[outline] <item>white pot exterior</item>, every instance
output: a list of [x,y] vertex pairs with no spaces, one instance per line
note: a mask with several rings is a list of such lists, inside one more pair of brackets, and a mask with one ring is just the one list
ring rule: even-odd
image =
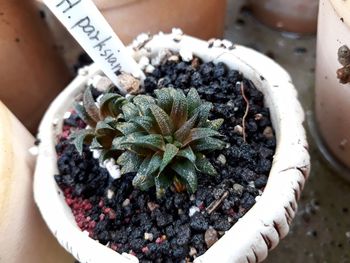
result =
[[[297,93],[288,74],[276,63],[262,54],[236,44],[232,50],[221,48],[208,48],[208,43],[188,36],[183,36],[181,42],[175,42],[172,35],[159,34],[145,45],[155,54],[164,47],[175,51],[185,47],[192,50],[194,54],[204,61],[223,62],[230,68],[238,70],[243,73],[245,77],[251,80],[264,95],[266,105],[270,110],[272,122],[276,133],[277,147],[267,185],[262,195],[254,206],[217,242],[204,254],[196,259],[194,263],[211,263],[220,259],[220,263],[260,262],[266,258],[268,251],[276,247],[280,239],[286,236],[297,208],[297,202],[309,173],[310,165],[305,132],[302,125],[304,118],[304,113],[296,97]],[[55,146],[56,136],[61,130],[63,114],[70,108],[75,97],[84,89],[88,78],[100,72],[94,64],[84,70],[57,98],[50,107],[41,123],[38,136],[41,140],[35,175],[34,189],[36,202],[46,222],[61,244],[81,262],[86,263],[139,262],[134,256],[121,255],[91,239],[80,230],[76,224],[68,206],[64,201],[63,194],[57,186],[53,176],[57,171]],[[58,126],[54,124],[58,120]]]
[[34,138],[23,125],[6,107],[0,100],[0,208],[0,263],[36,263],[40,262],[51,263],[73,262],[73,258],[59,246],[57,242],[53,237],[42,219],[33,199],[32,182],[35,163],[35,157],[29,153],[29,149],[34,146]]

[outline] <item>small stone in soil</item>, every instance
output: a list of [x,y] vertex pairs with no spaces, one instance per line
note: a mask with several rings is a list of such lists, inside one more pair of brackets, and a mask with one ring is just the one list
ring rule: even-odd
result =
[[213,228],[211,227],[207,229],[205,233],[205,242],[208,248],[210,248],[218,239],[218,234],[216,230]]

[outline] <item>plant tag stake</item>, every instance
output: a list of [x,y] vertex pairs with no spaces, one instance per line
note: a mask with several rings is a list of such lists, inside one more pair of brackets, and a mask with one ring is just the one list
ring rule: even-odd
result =
[[142,80],[146,77],[136,62],[129,53],[126,48],[105,19],[91,0],[43,0],[48,7],[95,62],[99,65],[101,69],[111,80],[117,87],[118,80],[117,75],[120,72],[124,72],[132,74],[133,76]]

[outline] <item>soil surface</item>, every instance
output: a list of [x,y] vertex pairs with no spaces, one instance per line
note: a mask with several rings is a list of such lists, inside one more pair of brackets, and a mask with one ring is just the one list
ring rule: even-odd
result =
[[[195,194],[177,193],[172,188],[168,189],[163,199],[157,199],[153,188],[145,192],[132,188],[133,173],[123,175],[121,179],[113,180],[105,169],[101,168],[97,160],[93,158],[90,150],[86,147],[81,157],[67,138],[72,130],[84,128],[85,125],[74,112],[65,120],[63,130],[56,148],[58,155],[58,166],[59,174],[54,177],[62,190],[80,228],[89,232],[90,237],[120,253],[126,252],[137,256],[140,262],[190,262],[203,253],[243,216],[255,203],[255,198],[262,193],[267,181],[276,145],[268,110],[263,104],[263,96],[250,81],[246,79],[237,71],[228,69],[224,64],[202,63],[197,57],[190,62],[176,61],[168,61],[156,67],[152,73],[148,74],[145,83],[145,92],[152,95],[155,88],[170,87],[183,89],[185,93],[192,87],[196,88],[202,99],[213,103],[210,119],[221,118],[225,120],[220,130],[229,146],[225,150],[212,152],[207,156],[220,174],[214,177],[203,174],[198,174],[198,189]],[[243,128],[242,119],[248,106],[242,94],[240,82],[243,82],[243,92],[249,103],[249,111],[245,119],[246,143],[243,138]],[[94,97],[100,94],[95,90]]]

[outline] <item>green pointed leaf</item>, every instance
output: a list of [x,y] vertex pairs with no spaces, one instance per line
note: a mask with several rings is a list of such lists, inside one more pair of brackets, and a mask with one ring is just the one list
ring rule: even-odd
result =
[[214,136],[221,136],[221,135],[218,131],[208,128],[195,128],[191,129],[190,133],[186,139],[183,144],[186,145],[193,141],[200,139],[206,138]]
[[151,159],[151,156],[147,156],[143,161],[140,166],[138,170],[138,172],[133,179],[133,181],[132,183],[134,187],[137,187],[143,190],[146,190],[153,185],[151,184],[154,183],[154,178],[149,175],[147,175],[147,169]]
[[116,129],[122,133],[122,134],[127,135],[140,131],[141,131],[140,127],[137,124],[129,122],[120,122],[116,125]]
[[117,160],[117,164],[121,166],[121,174],[123,174],[133,172],[137,172],[142,162],[142,161],[141,157],[134,153],[129,151],[126,151],[122,153]]
[[207,151],[220,150],[224,148],[226,144],[226,143],[219,139],[208,137],[210,138],[200,139],[191,143],[190,144],[193,150],[193,151],[198,152]]
[[161,88],[163,89],[157,89],[154,91],[157,98],[157,105],[163,109],[169,115],[173,104],[173,98],[170,93],[170,89],[166,88]]
[[130,146],[136,146],[149,149],[156,151],[160,150],[164,150],[165,144],[162,136],[158,134],[141,135],[140,133],[133,133],[131,134],[126,136],[125,140],[121,144],[127,147]]
[[145,115],[150,106],[155,104],[155,101],[153,97],[146,95],[138,95],[134,97],[133,102],[136,106],[138,106],[143,115]]
[[74,134],[72,137],[74,138],[73,143],[75,146],[80,155],[81,155],[83,151],[83,147],[84,143],[90,144],[94,137],[95,136],[93,131],[91,130],[87,130],[83,129],[85,130],[80,130],[74,133]]
[[201,100],[197,91],[195,88],[191,88],[188,93],[187,96],[188,110],[188,114],[191,118],[193,116],[194,110],[200,106],[201,104]]
[[159,154],[155,154],[151,157],[149,156],[145,158],[140,167],[137,174],[136,175],[133,180],[133,184],[134,186],[139,188],[142,190],[146,190],[152,186],[154,185],[154,175],[155,171],[159,168],[161,162],[161,158]]
[[155,180],[156,192],[157,198],[161,198],[164,196],[165,192],[166,189],[171,185],[173,180],[173,176],[165,175],[166,174],[161,174],[157,176],[156,175]]
[[160,174],[165,168],[173,159],[177,154],[179,150],[177,147],[172,144],[168,143],[167,145],[166,143],[165,150],[163,156],[162,162],[160,166],[159,173]]
[[83,104],[86,111],[91,118],[96,122],[98,122],[100,119],[99,109],[96,105],[92,95],[91,88],[86,88],[86,89],[83,95]]
[[196,168],[203,173],[211,175],[217,175],[217,172],[213,165],[210,162],[203,154],[197,154],[196,157]]
[[114,129],[108,124],[104,121],[99,121],[96,126],[95,130],[97,135],[106,135],[113,136],[119,133],[120,135],[120,132],[118,130]]
[[158,106],[154,104],[153,104],[149,106],[150,111],[151,110],[153,117],[154,115],[155,120],[158,125],[160,131],[163,136],[171,135],[173,128],[172,122],[171,121],[169,117],[163,109],[162,109]]
[[107,149],[111,148],[114,137],[115,136],[102,135],[100,136],[96,136],[96,139],[99,144],[105,149]]
[[154,132],[153,128],[154,122],[153,118],[152,118],[148,116],[138,116],[130,120],[132,122],[140,126],[141,128],[149,133],[153,133]]
[[175,132],[174,136],[177,141],[182,142],[187,138],[190,133],[191,129],[196,125],[199,115],[200,114],[196,113],[188,120]]
[[187,147],[181,150],[177,153],[177,156],[183,157],[187,159],[193,163],[195,163],[196,159],[196,157],[190,146],[187,146]]
[[203,102],[199,107],[194,110],[194,114],[197,113],[198,113],[199,117],[198,120],[198,127],[203,127],[206,123],[208,119],[210,111],[212,107],[212,103],[207,102]]
[[183,161],[185,162],[177,163],[173,163],[171,166],[172,169],[186,182],[187,188],[190,193],[194,193],[197,189],[198,182],[197,181],[197,176],[194,164],[187,160]]
[[125,98],[118,94],[114,93],[108,93],[104,95],[103,95],[100,101],[100,114],[102,118],[104,118],[108,116],[116,116],[121,113],[121,108],[123,104],[124,101],[125,103]]
[[187,101],[185,96],[182,91],[173,89],[170,89],[170,93],[172,94],[173,98],[173,103],[170,115],[170,119],[173,121],[174,129],[178,129],[179,128],[186,122],[188,114]]
[[123,114],[126,120],[132,120],[134,117],[139,116],[139,112],[137,106],[134,104],[129,102],[129,103],[124,104],[122,107]]
[[92,119],[86,111],[84,107],[77,102],[74,103],[74,108],[78,115],[82,120],[85,123],[91,127],[93,127],[93,129],[96,125],[96,121]]
[[95,136],[91,142],[90,147],[90,149],[98,150],[102,150],[103,148],[103,147],[98,141],[96,137]]
[[217,119],[210,121],[208,120],[206,124],[204,126],[208,128],[214,129],[215,130],[219,130],[219,129],[222,125],[224,121],[224,119],[220,118],[218,119]]

